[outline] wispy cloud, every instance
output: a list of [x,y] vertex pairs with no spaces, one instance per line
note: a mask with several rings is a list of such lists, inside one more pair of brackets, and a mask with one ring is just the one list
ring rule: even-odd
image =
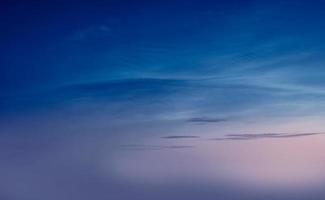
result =
[[122,145],[121,144],[120,149],[125,150],[159,150],[176,149],[184,149],[193,148],[196,146],[188,145],[153,145],[135,144],[130,144],[128,145]]
[[86,39],[97,37],[100,37],[107,36],[111,35],[111,29],[109,26],[105,25],[98,25],[96,26],[91,26],[82,30],[76,31],[70,38],[75,41],[80,41]]
[[216,118],[200,117],[194,117],[196,118],[191,118],[187,120],[187,122],[200,123],[217,123],[229,121],[227,119],[223,118]]
[[176,135],[174,136],[164,136],[160,138],[165,139],[190,139],[201,138],[198,136],[192,136],[180,135]]
[[325,134],[325,133],[318,132],[320,133],[270,133],[252,134],[229,134],[224,137],[216,138],[211,139],[214,140],[244,140],[261,139],[269,139],[286,138],[290,138],[301,137]]

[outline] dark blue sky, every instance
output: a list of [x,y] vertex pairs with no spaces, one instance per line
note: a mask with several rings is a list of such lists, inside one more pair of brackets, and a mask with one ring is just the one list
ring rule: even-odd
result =
[[[249,104],[253,95],[257,96],[256,101],[261,99],[280,98],[277,94],[283,90],[287,90],[296,94],[317,93],[316,89],[323,86],[324,42],[323,4],[319,1],[308,2],[304,1],[171,1],[164,2],[143,1],[69,2],[52,2],[48,1],[29,3],[22,1],[2,2],[1,13],[3,20],[1,38],[2,67],[0,73],[3,109],[14,108],[18,105],[27,108],[37,105],[56,104],[66,98],[79,98],[84,95],[94,98],[124,99],[129,96],[137,95],[136,99],[166,96],[173,96],[174,92],[190,94],[186,101],[209,93],[211,101],[222,101],[223,96],[238,106]],[[73,91],[74,96],[62,93],[74,88],[75,83],[79,88],[84,85],[86,91]],[[140,94],[132,88],[133,83],[145,86]],[[205,101],[194,107],[219,107]]]
[[[123,1],[108,1],[104,3],[79,2],[78,4],[45,2],[41,3],[10,3],[3,3],[1,15],[4,18],[2,36],[3,43],[2,48],[6,66],[1,68],[1,80],[6,81],[1,87],[19,90],[24,86],[28,88],[46,84],[60,85],[60,82],[85,81],[91,77],[106,79],[149,77],[155,74],[162,76],[170,76],[175,73],[185,76],[191,74],[202,73],[216,75],[225,68],[234,68],[238,62],[275,58],[292,54],[323,50],[322,37],[324,30],[322,4],[316,1],[312,3],[297,1],[288,2],[240,1],[211,2],[193,1],[176,1],[163,3],[148,1],[133,2]],[[212,57],[216,60],[213,66],[202,66],[204,60]],[[230,58],[224,58],[222,63],[216,59],[220,59],[226,56],[234,56]]]
[[[216,195],[224,199],[305,199],[311,196],[322,200],[325,177],[321,174],[325,160],[321,153],[324,144],[325,92],[325,2],[320,0],[310,1],[277,1],[249,0],[201,1],[189,0],[159,1],[134,0],[80,1],[26,1],[2,0],[0,4],[1,30],[0,35],[0,153],[0,177],[5,177],[5,181],[0,181],[0,197],[6,200],[53,199],[134,199],[216,199]],[[259,165],[250,165],[260,159],[264,161]],[[309,147],[310,151],[292,151]],[[244,170],[235,167],[244,165]]]

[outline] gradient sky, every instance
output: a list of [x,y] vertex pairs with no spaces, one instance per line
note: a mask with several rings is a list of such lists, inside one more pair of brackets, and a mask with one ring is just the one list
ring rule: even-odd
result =
[[324,199],[325,170],[325,138],[324,134],[325,106],[325,4],[322,0],[308,1],[221,0],[215,1],[194,0],[150,1],[142,0],[136,1],[118,0],[96,1],[47,1],[35,2],[5,0],[0,2],[1,29],[0,46],[0,199],[9,200],[100,199],[120,200],[137,199],[208,199]]

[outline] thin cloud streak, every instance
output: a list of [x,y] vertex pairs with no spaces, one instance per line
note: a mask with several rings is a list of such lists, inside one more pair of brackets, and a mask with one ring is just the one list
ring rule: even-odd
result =
[[215,118],[201,117],[197,117],[195,118],[191,118],[187,120],[187,122],[198,123],[217,123],[229,121],[227,119],[221,118]]
[[158,150],[178,149],[188,149],[193,148],[196,146],[188,145],[150,145],[134,144],[130,144],[128,145],[122,145],[121,144],[120,149],[125,150]]
[[192,136],[180,135],[176,135],[174,136],[164,136],[160,138],[165,139],[193,139],[200,138],[200,136]]
[[217,140],[221,141],[230,140],[245,140],[262,139],[266,139],[291,138],[299,137],[312,136],[316,135],[325,134],[325,133],[318,133],[272,133],[254,134],[229,134],[225,136],[227,137],[216,138],[210,139],[213,140]]

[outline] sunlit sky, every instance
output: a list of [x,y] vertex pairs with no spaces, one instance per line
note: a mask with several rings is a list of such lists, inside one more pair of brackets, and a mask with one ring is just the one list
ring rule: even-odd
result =
[[208,199],[325,199],[325,194],[321,189],[325,187],[325,126],[325,37],[325,4],[321,1],[300,1],[228,0],[208,1],[202,0],[146,1],[111,0],[103,1],[5,1],[0,2],[1,27],[0,46],[0,199],[9,200],[63,200],[104,199],[117,200],[140,199]]

